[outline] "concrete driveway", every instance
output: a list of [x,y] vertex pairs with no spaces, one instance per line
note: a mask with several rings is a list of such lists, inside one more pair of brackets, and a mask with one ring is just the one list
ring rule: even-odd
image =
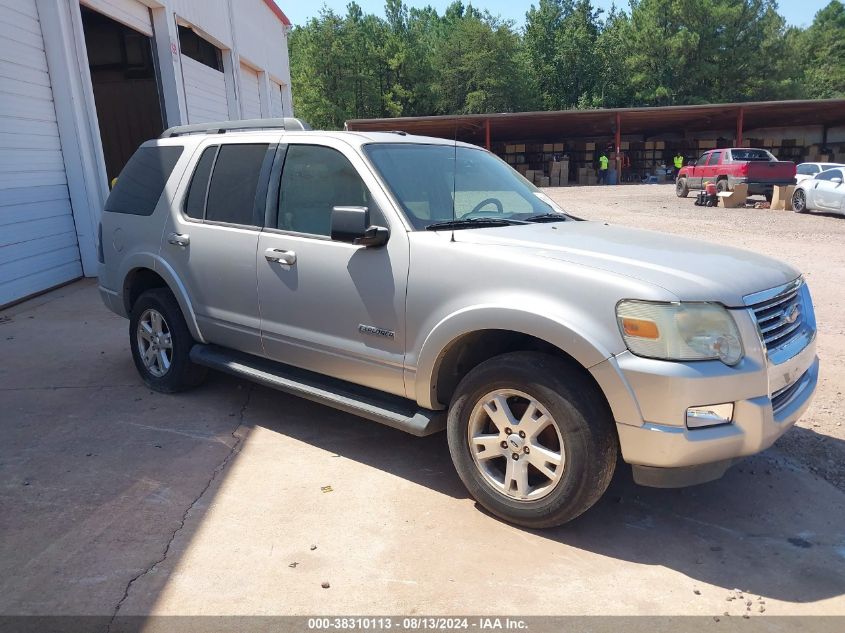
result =
[[[0,316],[0,614],[477,614],[695,614],[724,615],[845,614],[845,493],[775,448],[736,467],[722,481],[684,490],[653,490],[633,485],[628,469],[621,467],[607,495],[596,507],[567,527],[537,532],[511,527],[487,515],[467,496],[451,466],[444,435],[420,439],[298,399],[216,374],[194,392],[171,396],[150,393],[137,378],[128,349],[127,323],[101,307],[93,280],[85,280],[5,311]],[[791,433],[812,434],[813,430],[795,428]]]

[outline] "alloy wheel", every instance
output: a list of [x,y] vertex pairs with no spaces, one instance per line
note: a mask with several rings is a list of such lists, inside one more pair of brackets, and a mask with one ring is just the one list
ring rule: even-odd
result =
[[140,357],[146,369],[154,376],[159,378],[165,375],[170,369],[173,358],[173,347],[170,329],[163,315],[155,309],[147,309],[142,314],[138,322],[136,339]]
[[804,211],[806,207],[806,197],[804,191],[799,189],[794,193],[793,197],[792,204],[794,211],[799,212],[799,213]]
[[498,389],[488,393],[478,400],[471,412],[467,428],[469,449],[475,465],[487,484],[499,493],[515,501],[534,501],[549,495],[562,478],[565,466],[564,444],[558,425],[545,407],[535,398],[523,392],[506,389]]

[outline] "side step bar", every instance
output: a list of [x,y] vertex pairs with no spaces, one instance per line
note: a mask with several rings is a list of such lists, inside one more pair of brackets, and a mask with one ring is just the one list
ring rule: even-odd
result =
[[212,345],[195,344],[190,353],[191,360],[195,363],[230,374],[355,415],[369,419],[416,436],[426,436],[445,429],[447,413],[419,408],[410,400],[266,359]]

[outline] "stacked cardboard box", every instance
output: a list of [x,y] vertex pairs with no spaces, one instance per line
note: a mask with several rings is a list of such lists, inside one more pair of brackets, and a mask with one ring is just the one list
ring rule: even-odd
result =
[[550,186],[562,186],[568,184],[569,164],[568,160],[566,161],[558,161],[549,163],[548,170],[550,181]]
[[596,172],[593,168],[589,167],[578,167],[578,185],[592,185],[596,184],[597,180]]

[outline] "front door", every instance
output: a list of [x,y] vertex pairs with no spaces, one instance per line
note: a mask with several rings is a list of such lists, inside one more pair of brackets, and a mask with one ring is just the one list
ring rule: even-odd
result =
[[200,330],[207,341],[254,354],[262,353],[256,277],[256,251],[263,219],[267,180],[276,146],[275,142],[256,142],[248,143],[206,144],[198,149],[200,156],[190,180],[182,184],[175,203],[180,208],[170,214],[162,243],[162,256],[175,270],[191,298]]
[[[841,207],[842,199],[845,194],[845,188],[842,184],[843,170],[837,169],[829,169],[817,175],[815,179],[815,189],[814,193],[815,203],[820,209],[829,210],[839,210]],[[839,182],[834,182],[834,179],[839,179]]]
[[[275,360],[373,388],[404,396],[403,372],[405,332],[405,298],[409,259],[408,235],[395,217],[384,217],[378,208],[388,208],[389,202],[364,161],[343,143],[323,138],[318,145],[304,141],[289,143],[278,188],[277,205],[259,239],[257,254],[258,286],[261,310],[261,326],[265,355]],[[330,240],[331,211],[334,206],[365,206],[370,209],[371,223],[387,226],[392,231],[386,246],[370,248]]]

